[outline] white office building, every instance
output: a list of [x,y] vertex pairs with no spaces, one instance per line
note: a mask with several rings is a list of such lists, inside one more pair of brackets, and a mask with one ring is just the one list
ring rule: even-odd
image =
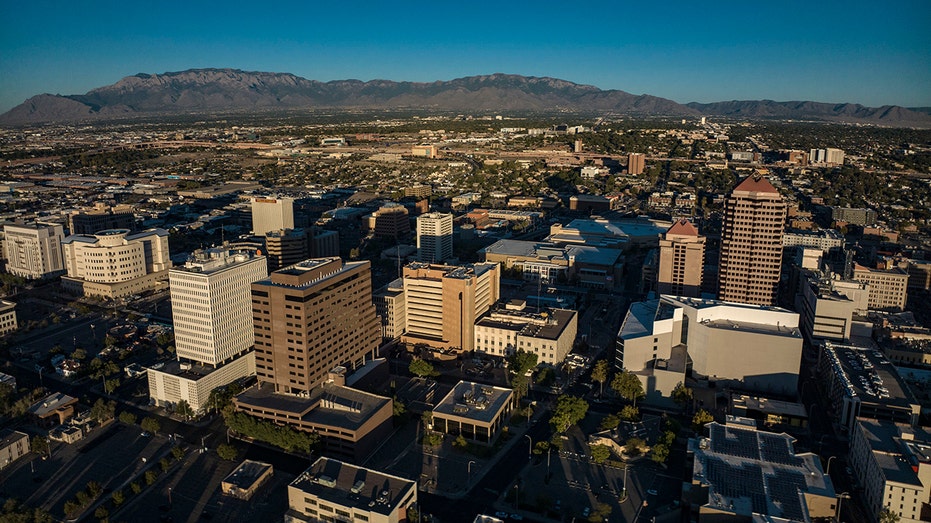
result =
[[4,225],[4,252],[7,263],[6,269],[8,273],[28,279],[36,279],[47,278],[56,276],[64,271],[64,265],[61,247],[61,242],[64,237],[62,225],[57,224],[32,223],[24,225]]
[[427,213],[417,217],[417,238],[418,260],[428,263],[441,263],[453,256],[453,214]]
[[163,229],[152,229],[133,234],[127,229],[111,229],[97,232],[93,235],[71,235],[61,241],[68,275],[62,278],[62,287],[73,294],[111,298],[124,297],[155,288],[157,280],[164,277],[171,264],[168,241],[168,232]]

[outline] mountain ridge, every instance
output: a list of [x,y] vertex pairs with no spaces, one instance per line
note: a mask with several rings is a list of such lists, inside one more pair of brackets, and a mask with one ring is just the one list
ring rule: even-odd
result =
[[806,119],[931,127],[931,115],[897,106],[867,107],[857,104],[831,104],[807,101],[777,102],[770,100],[679,104],[671,100],[646,94],[636,95],[620,90],[608,90],[555,78],[496,73],[429,82],[402,82],[379,79],[364,81],[354,79],[326,81],[311,80],[289,73],[273,73],[224,68],[206,68],[156,74],[138,73],[78,95],[37,94],[0,116],[0,125],[25,125],[45,123],[71,123],[189,113],[251,110],[258,111],[322,108],[421,108],[430,110],[551,111],[618,113],[639,116],[722,116],[756,118]]

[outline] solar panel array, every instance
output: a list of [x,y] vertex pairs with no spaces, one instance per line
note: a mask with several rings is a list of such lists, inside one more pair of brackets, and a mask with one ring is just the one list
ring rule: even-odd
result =
[[803,459],[795,455],[790,447],[790,443],[788,439],[778,435],[760,432],[758,435],[760,446],[761,457],[763,461],[796,467],[801,467],[805,463]]
[[740,498],[745,497],[750,498],[753,512],[763,514],[768,513],[767,499],[761,466],[755,464],[745,463],[738,466],[731,465],[719,458],[709,457],[705,464],[705,474],[709,481],[714,487],[714,491],[728,498]]
[[804,477],[799,473],[782,470],[776,470],[773,475],[766,476],[766,483],[772,500],[780,505],[782,509],[782,513],[781,517],[796,521],[805,521],[805,514],[800,497],[799,492],[807,490],[807,484]]
[[755,431],[735,429],[720,425],[711,425],[711,449],[713,452],[751,460],[760,461],[759,447]]

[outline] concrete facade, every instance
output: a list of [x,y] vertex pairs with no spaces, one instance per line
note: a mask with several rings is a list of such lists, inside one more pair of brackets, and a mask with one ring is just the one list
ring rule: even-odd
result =
[[64,237],[62,225],[33,223],[25,225],[17,225],[9,224],[4,226],[4,256],[7,261],[6,271],[14,275],[29,279],[38,279],[54,277],[64,272],[65,268],[61,244]]
[[294,229],[293,198],[256,197],[258,198],[252,198],[251,204],[252,208],[252,224],[253,234],[257,236],[264,236],[270,231],[277,231],[283,229]]
[[548,309],[540,313],[524,307],[515,310],[509,307],[490,310],[474,324],[475,335],[474,351],[501,357],[506,357],[519,350],[536,354],[540,363],[556,366],[563,362],[572,349],[577,334],[578,324],[578,315],[576,311],[559,309]]
[[128,229],[99,230],[95,235],[71,235],[61,241],[68,276],[62,278],[62,287],[73,294],[104,297],[113,299],[127,296],[155,288],[157,280],[164,278],[171,265],[168,240],[168,232],[163,229],[152,229],[132,234]]
[[901,311],[905,309],[909,276],[907,272],[899,268],[895,268],[888,270],[871,269],[856,264],[854,268],[853,279],[868,284],[870,289],[868,303],[869,309],[880,310]]
[[215,389],[229,384],[238,379],[256,374],[254,353],[249,351],[217,367],[196,363],[173,361],[158,369],[152,368],[146,369],[150,398],[156,405],[164,407],[175,407],[182,400],[186,401],[195,413],[212,408],[209,404],[210,393]]
[[656,277],[658,293],[692,297],[699,297],[701,292],[704,261],[705,238],[699,235],[697,230],[686,218],[677,222],[664,234],[659,243],[659,264]]
[[453,256],[453,214],[427,213],[417,217],[416,228],[418,259],[423,262],[430,263],[441,263]]

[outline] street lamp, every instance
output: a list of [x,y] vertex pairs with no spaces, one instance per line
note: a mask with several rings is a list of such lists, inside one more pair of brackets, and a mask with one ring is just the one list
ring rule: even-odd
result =
[[829,457],[827,462],[825,474],[828,475],[829,475],[830,471],[830,468],[832,460],[836,458],[838,456],[832,456],[830,457]]
[[532,455],[532,451],[533,445],[532,438],[527,434],[525,434],[524,437],[528,438],[529,443],[528,446],[528,459],[530,459]]
[[471,459],[468,463],[468,477],[467,486],[471,484],[471,466],[476,462],[472,460]]
[[841,516],[841,506],[843,499],[851,499],[850,493],[845,492],[838,495],[838,503],[837,508],[836,521],[840,521]]

